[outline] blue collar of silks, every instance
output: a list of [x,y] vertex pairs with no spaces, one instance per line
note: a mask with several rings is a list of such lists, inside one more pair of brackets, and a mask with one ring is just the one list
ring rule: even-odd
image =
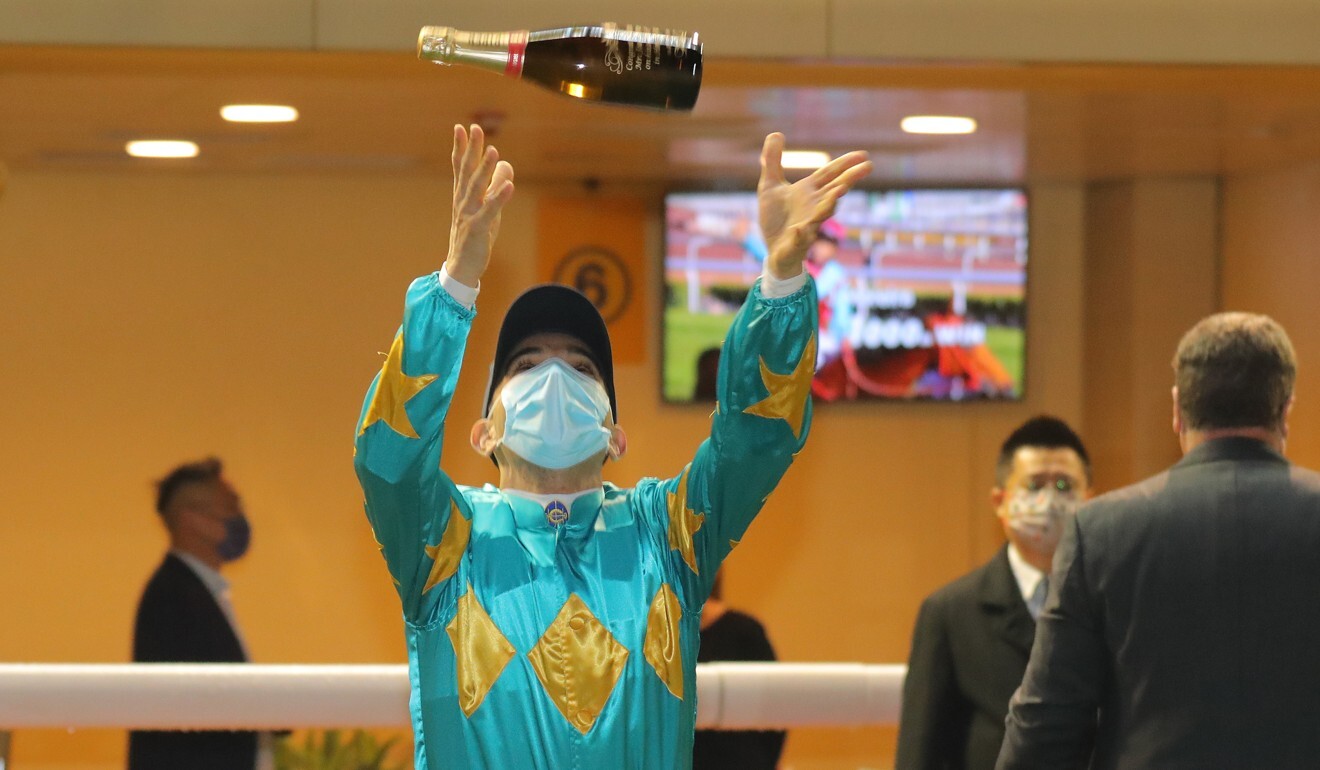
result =
[[526,551],[532,562],[544,568],[556,564],[556,553],[567,547],[569,552],[576,553],[589,542],[589,537],[602,520],[603,488],[572,495],[539,495],[516,491],[505,492],[502,496],[512,513],[514,535]]
[[559,536],[581,536],[592,529],[601,513],[604,497],[604,488],[598,488],[575,493],[546,495],[506,489],[504,496],[512,511],[515,525],[520,530],[555,532]]

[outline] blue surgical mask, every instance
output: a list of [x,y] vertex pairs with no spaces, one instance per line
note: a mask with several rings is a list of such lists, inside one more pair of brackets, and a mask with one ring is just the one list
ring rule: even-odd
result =
[[227,562],[235,561],[245,555],[249,547],[251,539],[251,527],[245,516],[241,514],[225,520],[226,536],[217,546],[217,552],[222,561]]
[[598,381],[575,370],[561,358],[551,358],[512,377],[503,387],[501,399],[505,412],[504,433],[499,442],[532,465],[553,470],[569,468],[585,461],[608,448],[611,432],[603,423],[610,412],[608,394]]

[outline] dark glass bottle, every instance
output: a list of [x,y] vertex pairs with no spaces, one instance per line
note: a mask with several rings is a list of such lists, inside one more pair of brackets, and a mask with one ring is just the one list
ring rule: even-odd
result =
[[697,98],[702,77],[702,47],[697,33],[608,24],[532,31],[494,32],[467,32],[439,26],[423,26],[418,41],[418,57],[444,65],[459,64],[475,66],[532,82],[571,97],[598,102],[665,110],[692,110]]

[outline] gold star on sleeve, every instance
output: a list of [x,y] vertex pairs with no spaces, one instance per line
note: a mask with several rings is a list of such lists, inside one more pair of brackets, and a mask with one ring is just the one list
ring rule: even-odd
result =
[[427,593],[435,586],[453,576],[457,571],[462,557],[467,547],[471,530],[471,524],[460,512],[455,502],[451,501],[451,509],[448,523],[439,543],[434,546],[425,545],[424,549],[427,556],[433,560],[432,566],[422,592]]
[[434,373],[412,377],[405,375],[402,368],[404,343],[401,331],[395,338],[382,368],[376,388],[358,431],[359,436],[372,424],[382,421],[399,434],[411,438],[420,438],[403,408],[409,400],[438,377]]
[[684,561],[696,574],[700,574],[696,561],[694,535],[704,525],[705,514],[696,512],[687,505],[687,482],[690,466],[684,469],[675,492],[667,494],[669,520],[668,541],[671,550],[678,550]]
[[795,438],[800,438],[811,381],[814,374],[817,344],[814,334],[793,371],[788,374],[777,374],[768,368],[763,358],[759,359],[761,377],[769,395],[764,399],[744,409],[744,413],[771,419],[784,419],[793,431]]

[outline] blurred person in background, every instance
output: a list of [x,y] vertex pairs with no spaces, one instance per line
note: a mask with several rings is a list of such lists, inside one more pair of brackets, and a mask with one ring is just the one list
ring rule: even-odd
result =
[[851,294],[852,285],[846,270],[838,259],[840,245],[846,236],[846,229],[835,219],[831,218],[822,223],[808,252],[805,268],[816,283],[819,305],[818,314],[820,329],[817,362],[817,370],[823,370],[839,359],[853,324],[854,311]]
[[[249,660],[229,596],[229,584],[221,574],[222,566],[244,557],[250,543],[251,531],[238,494],[222,474],[222,461],[212,458],[175,467],[157,486],[156,509],[169,535],[169,550],[144,589],[136,614],[133,643],[134,663],[243,663]],[[128,770],[271,770],[274,762],[270,733],[219,731],[132,731],[129,738]]]
[[1048,589],[1048,576],[1055,549],[1077,505],[1089,495],[1091,475],[1089,456],[1080,438],[1065,422],[1053,417],[1038,415],[1017,428],[1002,444],[996,464],[996,484],[989,496],[1008,542],[985,565],[937,590],[923,602],[916,621],[904,690],[896,763],[898,770],[991,770],[999,753],[1010,698],[1021,682],[1031,649],[1036,621]]
[[[773,662],[777,657],[763,625],[753,616],[729,607],[722,599],[722,571],[716,575],[711,594],[702,611],[698,662],[734,661]],[[774,770],[778,765],[786,737],[784,731],[749,731],[699,730],[695,732],[693,770]]]

